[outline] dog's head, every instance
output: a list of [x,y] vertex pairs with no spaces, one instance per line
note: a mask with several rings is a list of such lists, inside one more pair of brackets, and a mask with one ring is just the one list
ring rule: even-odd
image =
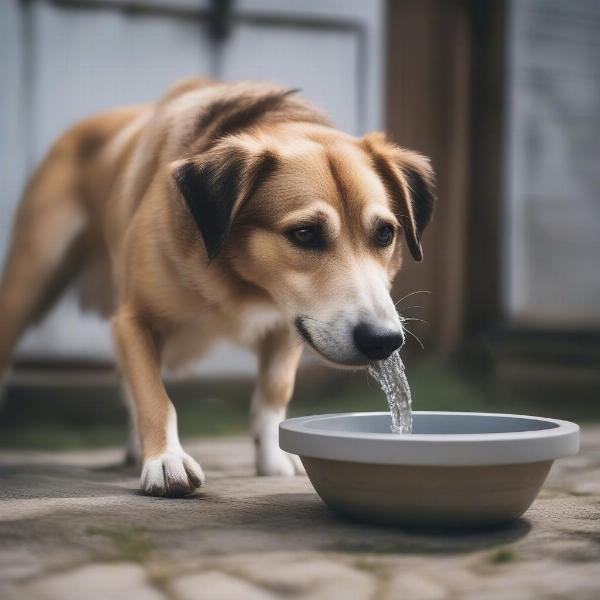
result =
[[262,134],[238,134],[221,139],[214,147],[193,159],[174,163],[172,169],[179,189],[200,230],[209,261],[227,261],[242,279],[266,291],[295,325],[302,338],[324,358],[338,365],[365,365],[368,361],[386,358],[404,342],[402,326],[389,293],[391,282],[402,263],[402,234],[414,259],[422,260],[421,235],[430,218],[434,204],[432,171],[427,158],[390,144],[379,132],[357,139],[326,128],[295,124]]

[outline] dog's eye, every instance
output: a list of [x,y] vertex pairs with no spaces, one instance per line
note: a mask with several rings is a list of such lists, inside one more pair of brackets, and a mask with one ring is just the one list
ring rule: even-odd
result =
[[376,234],[376,242],[378,246],[384,247],[389,246],[392,242],[394,238],[394,229],[392,225],[388,224],[385,224],[378,227]]
[[319,249],[324,247],[325,243],[323,233],[319,227],[306,225],[292,228],[287,231],[285,235],[295,245],[304,248]]

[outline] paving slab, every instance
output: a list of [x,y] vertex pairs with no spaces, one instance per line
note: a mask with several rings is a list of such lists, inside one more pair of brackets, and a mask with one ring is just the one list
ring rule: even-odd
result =
[[578,456],[556,462],[537,501],[522,519],[508,527],[484,532],[412,532],[345,521],[326,509],[305,477],[263,478],[254,477],[251,440],[242,437],[205,439],[186,443],[186,449],[204,465],[208,484],[195,495],[185,499],[147,498],[137,490],[137,471],[122,466],[120,449],[70,452],[0,452],[0,598],[68,599],[72,597],[188,600],[229,598],[270,599],[283,597],[304,598],[355,598],[432,600],[459,599],[599,598],[600,590],[600,426],[589,426],[582,431],[582,450]]

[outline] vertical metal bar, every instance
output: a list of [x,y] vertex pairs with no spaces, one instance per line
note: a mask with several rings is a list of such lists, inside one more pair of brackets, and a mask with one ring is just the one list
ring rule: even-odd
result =
[[232,15],[234,0],[211,0],[208,19],[209,34],[211,39],[211,49],[212,53],[211,62],[211,75],[215,78],[222,79],[224,74],[224,60],[225,44],[231,30],[232,24]]

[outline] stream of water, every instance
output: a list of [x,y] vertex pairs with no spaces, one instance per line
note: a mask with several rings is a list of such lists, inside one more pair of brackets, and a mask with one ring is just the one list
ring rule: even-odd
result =
[[391,429],[393,433],[406,434],[412,432],[412,420],[411,393],[405,373],[405,368],[398,351],[394,351],[386,360],[370,362],[368,372],[379,384],[386,396],[390,411],[392,424]]

